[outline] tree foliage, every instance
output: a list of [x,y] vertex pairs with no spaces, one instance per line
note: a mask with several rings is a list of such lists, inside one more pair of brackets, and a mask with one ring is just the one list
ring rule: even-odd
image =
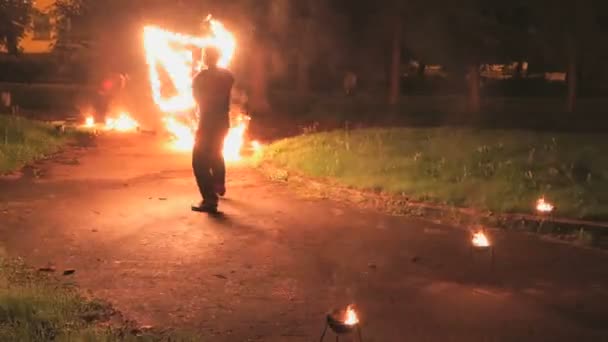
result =
[[[606,0],[584,0],[558,4],[549,0],[484,1],[480,0],[445,1],[439,0],[392,0],[364,1],[334,0],[205,0],[177,0],[170,2],[159,0],[57,0],[56,13],[64,28],[71,27],[71,36],[66,30],[60,31],[59,38],[73,38],[75,32],[89,37],[99,45],[98,51],[105,54],[114,47],[117,55],[140,45],[126,38],[139,39],[138,30],[144,24],[151,21],[182,32],[196,32],[198,22],[210,13],[224,21],[236,33],[241,53],[237,53],[244,70],[240,77],[249,78],[263,104],[267,85],[278,79],[304,93],[314,88],[316,78],[324,78],[316,84],[339,84],[336,80],[345,70],[353,70],[371,83],[380,84],[379,79],[390,86],[392,100],[400,94],[399,81],[402,77],[401,64],[414,59],[427,64],[443,64],[453,75],[463,80],[482,64],[527,61],[562,70],[572,64],[573,51],[577,52],[576,65],[600,65],[608,53],[601,42],[607,29],[608,16]],[[579,67],[579,73],[597,77],[598,72],[588,73],[589,67]],[[480,84],[468,83],[474,88]]]
[[20,52],[19,44],[30,26],[33,7],[33,0],[0,0],[0,46],[4,47],[9,54],[16,55]]

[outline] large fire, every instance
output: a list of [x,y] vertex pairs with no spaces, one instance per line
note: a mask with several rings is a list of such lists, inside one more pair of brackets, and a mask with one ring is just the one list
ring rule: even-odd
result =
[[[144,45],[149,71],[150,85],[154,102],[164,114],[163,121],[167,130],[173,137],[172,147],[178,150],[189,150],[193,147],[195,129],[197,125],[196,120],[191,117],[196,106],[192,93],[192,81],[195,71],[200,70],[203,63],[194,59],[193,50],[197,49],[201,52],[205,47],[213,46],[220,50],[221,54],[219,67],[228,67],[236,47],[236,42],[233,35],[218,21],[208,17],[207,22],[212,33],[208,36],[200,37],[171,32],[155,26],[145,26],[144,31]],[[224,156],[226,160],[233,161],[240,159],[249,117],[241,113],[231,113],[233,117],[231,121],[231,127],[224,141]],[[171,96],[164,95],[162,91],[164,85],[159,68],[164,70],[175,91]]]
[[86,116],[85,122],[82,126],[88,129],[100,129],[108,131],[129,132],[138,130],[139,124],[128,112],[124,111],[120,111],[115,113],[110,114],[110,116],[106,118],[102,126],[102,124],[95,122],[95,118],[91,115]]
[[131,131],[136,130],[139,126],[138,122],[132,118],[129,114],[125,112],[120,112],[116,118],[110,117],[106,118],[105,127],[110,130],[114,130],[122,132]]

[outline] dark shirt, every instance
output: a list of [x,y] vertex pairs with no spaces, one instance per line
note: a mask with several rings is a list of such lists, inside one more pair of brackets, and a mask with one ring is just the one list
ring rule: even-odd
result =
[[232,87],[234,83],[234,78],[228,69],[214,68],[201,71],[193,80],[193,95],[199,107],[199,131],[211,131],[227,129],[229,126],[229,116],[230,98]]

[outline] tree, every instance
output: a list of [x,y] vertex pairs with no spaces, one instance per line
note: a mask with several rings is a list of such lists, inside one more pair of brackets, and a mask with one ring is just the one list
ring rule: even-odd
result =
[[[362,79],[366,79],[368,84],[376,84],[382,81],[387,87],[387,102],[392,105],[397,104],[401,91],[401,65],[403,57],[403,33],[409,29],[408,16],[405,12],[407,7],[419,0],[411,0],[406,2],[397,0],[387,0],[372,2],[356,2],[340,0],[343,8],[350,8],[350,39],[351,51],[350,58],[353,64],[357,64]],[[381,69],[385,73],[379,73]]]
[[[268,48],[276,60],[278,58],[283,69],[291,72],[283,72],[279,77],[283,80],[295,81],[295,88],[299,93],[304,95],[309,92],[313,81],[311,71],[315,64],[327,67],[327,71],[334,71],[341,54],[345,52],[340,41],[344,40],[341,30],[343,28],[341,16],[333,9],[328,1],[318,0],[306,0],[297,2],[286,0],[273,0],[268,2],[268,11],[266,15],[267,29],[263,34],[268,42]],[[318,72],[315,76],[322,76],[327,79],[331,78],[327,72]]]
[[606,39],[606,29],[603,25],[603,21],[608,15],[608,5],[603,1],[589,0],[568,2],[559,5],[547,0],[535,0],[530,3],[530,8],[534,21],[534,37],[536,45],[542,52],[542,56],[546,62],[557,64],[566,70],[567,78],[567,89],[566,110],[572,112],[576,110],[576,103],[580,82],[580,76],[583,63],[595,57],[606,55],[606,50],[600,42]]
[[403,36],[403,31],[404,27],[403,23],[404,19],[407,20],[404,16],[402,11],[403,9],[403,3],[397,0],[392,2],[388,7],[392,12],[389,17],[389,22],[392,26],[390,31],[392,36],[391,53],[391,61],[389,91],[389,95],[388,99],[389,105],[397,105],[401,92],[401,82],[402,72],[401,68],[402,62]]
[[468,91],[468,108],[471,113],[480,112],[481,100],[480,65],[487,63],[502,63],[520,59],[524,52],[525,44],[521,44],[526,35],[526,28],[512,22],[510,12],[517,1],[507,3],[491,2],[485,3],[474,0],[465,0],[457,2],[444,2],[436,0],[417,1],[415,12],[410,12],[409,5],[405,12],[410,13],[404,33],[406,46],[417,56],[423,60],[430,60],[439,63],[464,76]]
[[9,54],[16,55],[20,53],[19,43],[24,36],[31,23],[31,17],[33,10],[33,0],[2,0],[0,3],[0,46],[4,47]]

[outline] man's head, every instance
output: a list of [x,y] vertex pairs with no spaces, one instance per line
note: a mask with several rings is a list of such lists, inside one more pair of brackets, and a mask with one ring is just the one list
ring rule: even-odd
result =
[[220,56],[220,52],[217,48],[213,47],[206,47],[204,53],[204,63],[208,68],[212,68],[217,66]]

